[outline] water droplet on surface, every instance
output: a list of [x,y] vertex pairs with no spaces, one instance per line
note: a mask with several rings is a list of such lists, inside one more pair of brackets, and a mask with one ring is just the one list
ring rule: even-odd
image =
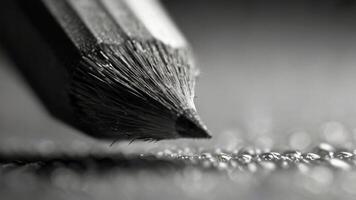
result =
[[313,152],[319,155],[322,159],[327,160],[332,158],[334,154],[335,148],[329,144],[325,143],[322,143],[320,144],[315,148]]
[[334,158],[338,158],[344,160],[350,160],[354,158],[354,154],[350,152],[344,151],[340,151],[336,152],[334,156],[336,157]]
[[329,160],[330,165],[338,169],[343,170],[350,170],[351,168],[351,166],[346,162],[342,160],[335,158]]
[[211,159],[213,157],[211,153],[203,153],[200,155],[200,159]]
[[281,158],[281,154],[280,154],[277,152],[266,152],[268,153],[264,153],[259,156],[262,160],[269,161],[276,161],[280,159]]
[[253,157],[252,156],[251,154],[247,153],[242,153],[237,156],[237,161],[242,164],[247,164],[251,162]]
[[290,162],[299,162],[303,157],[302,158],[302,153],[298,151],[292,150],[288,151],[286,151],[282,153],[282,159]]
[[321,158],[318,154],[312,153],[307,153],[302,155],[303,159],[303,161],[307,163],[320,160]]
[[217,156],[220,161],[223,162],[229,162],[232,158],[232,156],[224,153],[222,153]]

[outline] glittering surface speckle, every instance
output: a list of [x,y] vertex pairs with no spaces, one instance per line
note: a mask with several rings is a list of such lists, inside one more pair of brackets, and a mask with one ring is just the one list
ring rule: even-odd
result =
[[[51,141],[40,141],[21,147],[14,151],[13,144],[2,144],[0,156],[0,184],[4,186],[0,191],[7,196],[19,198],[29,194],[45,199],[72,199],[90,197],[94,199],[106,198],[114,199],[118,196],[123,197],[130,197],[135,196],[140,199],[145,196],[151,199],[160,198],[217,199],[221,197],[228,199],[233,199],[237,193],[248,198],[252,198],[255,189],[264,195],[266,199],[283,199],[282,193],[289,191],[293,195],[309,199],[317,198],[330,199],[336,198],[351,199],[355,194],[351,186],[356,184],[356,158],[354,149],[342,149],[327,143],[321,143],[313,147],[309,151],[289,150],[263,150],[257,147],[243,147],[234,149],[218,148],[211,148],[188,146],[183,147],[169,142],[158,145],[139,143],[131,144],[130,151],[125,150],[128,144],[116,144],[112,146],[104,144],[82,149],[83,143],[75,141],[67,146],[59,145]],[[66,191],[69,197],[55,196],[59,191]],[[40,196],[40,188],[45,188],[48,196]],[[151,191],[161,187],[162,191],[158,195]],[[141,193],[136,193],[137,188]]]

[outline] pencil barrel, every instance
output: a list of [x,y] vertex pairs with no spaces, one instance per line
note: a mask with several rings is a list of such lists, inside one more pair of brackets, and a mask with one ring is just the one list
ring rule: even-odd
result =
[[21,0],[4,0],[3,6],[0,10],[2,14],[0,22],[5,31],[1,31],[1,41],[14,59],[19,69],[52,115],[92,136],[99,138],[130,139],[162,139],[184,137],[208,137],[207,131],[197,115],[193,100],[194,96],[195,77],[197,73],[188,44],[157,0],[39,0],[35,1]]

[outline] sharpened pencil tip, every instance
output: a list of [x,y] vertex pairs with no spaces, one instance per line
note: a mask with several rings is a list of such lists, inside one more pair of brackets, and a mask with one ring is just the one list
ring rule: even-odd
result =
[[188,114],[182,114],[177,118],[176,123],[176,130],[178,134],[182,137],[187,138],[203,138],[207,139],[212,137],[211,136],[205,125],[202,123],[197,115]]

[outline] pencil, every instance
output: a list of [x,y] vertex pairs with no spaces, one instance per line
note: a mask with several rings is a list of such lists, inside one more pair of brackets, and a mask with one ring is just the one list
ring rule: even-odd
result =
[[128,140],[155,140],[181,138],[210,138],[207,128],[200,119],[193,102],[195,81],[198,71],[194,64],[192,53],[188,43],[176,27],[158,1],[150,0],[3,0],[1,8],[1,40],[18,67],[45,106],[52,115],[80,130],[90,136],[101,139]]

